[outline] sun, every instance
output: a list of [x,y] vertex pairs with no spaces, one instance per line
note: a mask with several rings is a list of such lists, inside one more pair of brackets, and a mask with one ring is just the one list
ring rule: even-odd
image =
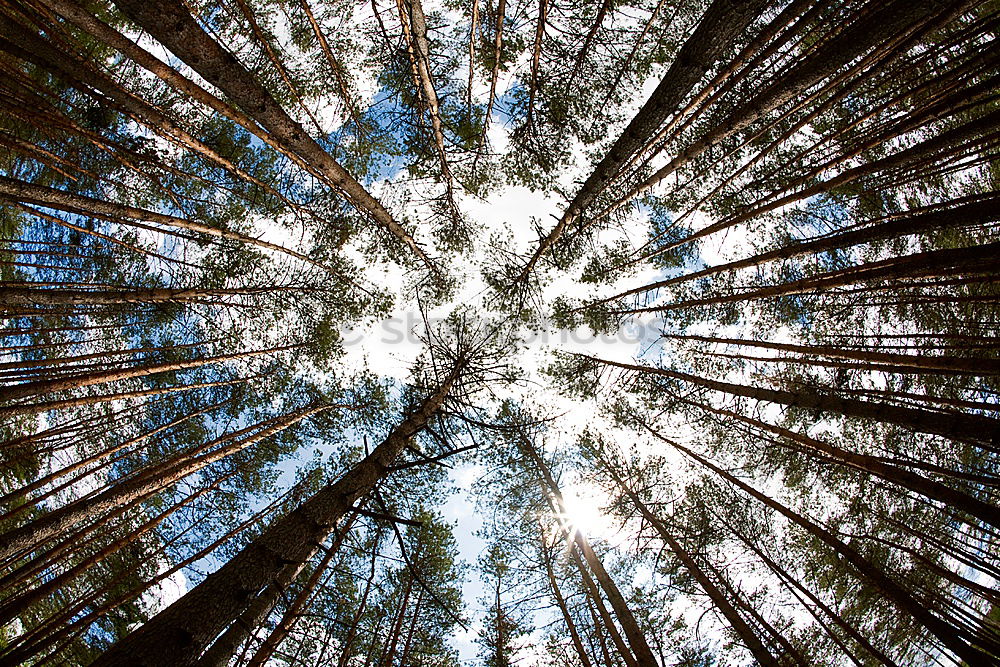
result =
[[587,537],[601,537],[607,535],[611,527],[607,516],[602,509],[602,499],[598,489],[589,484],[579,483],[573,483],[562,489],[563,506],[564,512],[559,518],[572,531],[578,530]]

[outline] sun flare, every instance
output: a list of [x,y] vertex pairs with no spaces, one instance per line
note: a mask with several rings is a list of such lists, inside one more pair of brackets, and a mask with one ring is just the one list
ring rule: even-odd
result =
[[584,484],[573,484],[562,490],[564,512],[558,517],[571,531],[578,530],[588,537],[606,537],[610,530],[610,524],[607,517],[602,508],[602,500],[596,489]]

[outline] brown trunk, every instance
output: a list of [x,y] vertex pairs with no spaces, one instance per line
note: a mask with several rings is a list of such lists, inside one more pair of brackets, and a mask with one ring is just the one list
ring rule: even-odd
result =
[[[738,338],[717,338],[710,336],[697,336],[666,334],[662,338],[674,340],[686,340],[725,345],[735,345],[815,356],[828,357],[832,359],[852,359],[865,363],[836,366],[843,368],[892,368],[893,372],[912,373],[927,371],[934,373],[993,375],[1000,373],[1000,359],[961,357],[951,355],[905,354],[872,350],[849,349],[827,345],[798,345],[791,343],[776,343]],[[772,361],[813,364],[812,360],[787,356],[765,357],[753,357],[738,354],[734,355],[720,355],[759,361]]]
[[850,359],[879,364],[889,364],[916,368],[947,371],[970,372],[977,374],[995,374],[1000,372],[1000,360],[988,358],[973,358],[944,355],[912,355],[864,350],[855,350],[829,346],[816,346],[769,342],[744,339],[721,338],[693,335],[675,335],[667,334],[662,337],[677,340],[689,340],[707,343],[753,347],[822,356],[838,359]]
[[346,74],[343,67],[334,54],[324,33],[316,20],[307,0],[300,0],[301,5],[320,46],[337,81],[339,90],[348,112],[359,132],[363,133],[363,129],[359,114],[352,100],[346,79]]
[[1000,111],[996,111],[959,127],[955,128],[898,153],[845,171],[839,175],[799,191],[768,202],[753,206],[747,211],[701,229],[656,251],[659,254],[736,225],[768,212],[817,195],[828,192],[871,174],[919,165],[925,161],[946,156],[965,147],[971,142],[983,141],[994,134],[1000,126]]
[[364,591],[357,610],[353,618],[343,642],[341,649],[341,654],[337,663],[337,667],[346,667],[351,656],[351,649],[358,632],[360,624],[366,609],[371,589],[375,576],[379,540],[377,539],[372,548],[372,552],[369,575],[366,580]]
[[[553,598],[561,614],[568,631],[576,653],[582,667],[593,667],[585,650],[581,639],[560,589],[553,569],[551,553],[547,544],[540,540],[540,554],[544,564],[548,581]],[[539,524],[539,531],[544,530]]]
[[392,667],[394,661],[396,649],[397,648],[413,588],[414,579],[412,574],[408,573],[407,580],[400,604],[396,612],[396,616],[390,629],[390,634],[386,641],[385,650],[379,663],[381,667]]
[[[52,511],[25,525],[0,535],[0,561],[5,561],[19,554],[33,549],[56,536],[62,535],[76,526],[81,525],[107,511],[132,504],[157,492],[193,473],[232,454],[241,451],[265,438],[275,434],[314,414],[333,406],[308,407],[265,423],[266,427],[242,439],[238,438],[260,425],[245,428],[200,446],[193,451],[180,454],[94,496],[85,497]],[[193,456],[214,445],[232,441],[200,456]]]
[[221,229],[179,217],[97,199],[23,181],[0,175],[0,197],[15,201],[40,205],[78,214],[90,215],[125,225],[133,225],[129,220],[140,220],[200,233],[215,237],[238,241],[284,254],[295,258],[337,275],[337,273],[305,255],[279,245],[256,239],[249,236]]
[[579,553],[576,544],[570,546],[571,555],[584,584],[584,588],[589,600],[596,608],[605,630],[615,646],[626,667],[637,667],[637,661],[619,632],[609,612],[604,604],[600,591],[591,576]]
[[478,21],[479,15],[478,0],[472,0],[470,37],[469,40],[469,55],[467,91],[467,114],[471,123],[472,115],[472,95],[473,81],[475,69],[475,44],[477,36]]
[[730,411],[699,404],[702,408],[724,417],[737,420],[792,441],[806,449],[809,453],[822,459],[836,461],[846,466],[880,478],[970,515],[994,527],[1000,527],[1000,510],[993,505],[936,481],[888,463],[882,458],[854,453],[819,440]]
[[410,235],[377,200],[294,121],[245,67],[204,31],[181,3],[170,0],[115,0],[118,8],[208,81],[220,89],[279,142],[301,157],[329,185],[339,191],[356,207],[367,214],[409,248],[434,275],[438,272],[436,265]]
[[290,78],[287,70],[282,63],[278,54],[257,20],[253,11],[245,0],[234,0],[249,25],[253,36],[263,49],[271,63],[278,72],[285,86],[301,109],[312,121],[318,132],[322,133],[323,129],[319,124],[315,117],[304,103],[298,91]]
[[209,365],[302,348],[301,344],[266,349],[181,361],[150,364],[124,369],[88,373],[65,379],[34,381],[0,388],[0,401],[6,402],[19,399],[130,379],[144,377],[160,373],[197,368]]
[[[617,586],[604,567],[600,559],[593,550],[588,540],[581,532],[566,525],[565,520],[561,520],[562,528],[575,542],[601,587],[604,591],[627,638],[639,667],[656,667],[655,658],[638,623]],[[543,488],[557,513],[565,518],[566,508],[560,490],[548,467],[531,442],[526,438],[520,438],[520,448],[532,461],[539,474]]]
[[325,549],[324,556],[317,565],[293,602],[288,607],[274,629],[263,641],[247,664],[248,667],[262,667],[270,658],[281,643],[288,635],[310,599],[320,580],[327,570],[334,557],[338,555],[340,547],[358,516],[358,513],[352,513],[344,522],[337,535],[330,547]]
[[680,372],[639,365],[627,364],[591,357],[583,356],[591,361],[636,372],[649,373],[686,382],[733,395],[785,405],[889,423],[922,432],[988,445],[995,441],[1000,431],[1000,420],[974,414],[947,414],[916,408],[867,402],[816,393],[805,389],[795,392],[754,387],[712,380]]
[[411,440],[440,409],[461,369],[459,364],[434,393],[388,435],[386,439],[339,480],[323,488],[293,511],[272,525],[218,570],[176,602],[107,651],[93,663],[93,667],[131,666],[140,663],[147,667],[189,665],[194,663],[206,645],[245,610],[259,592],[276,582],[288,578],[288,573],[297,574],[340,519],[356,502],[367,495]]
[[[57,480],[91,464],[106,458],[115,453],[146,441],[158,434],[191,419],[216,409],[228,402],[227,400],[186,414],[167,423],[91,455],[80,459],[58,470],[0,497],[0,504],[6,504],[51,484]],[[4,521],[22,511],[22,507],[31,507],[46,499],[62,487],[58,487],[37,497],[22,501],[24,504],[0,515],[0,521]],[[73,483],[80,478],[73,478]],[[86,474],[92,474],[92,470]]]
[[526,123],[529,128],[533,126],[534,112],[534,103],[537,95],[538,71],[548,11],[548,0],[539,0],[538,12],[532,53],[529,83],[529,95],[526,114]]
[[231,385],[243,383],[261,376],[255,376],[234,380],[184,385],[102,395],[88,396],[77,398],[0,407],[0,418],[7,418],[17,415],[27,415],[54,410],[59,410],[121,400],[188,391],[205,388]]
[[589,303],[577,310],[606,303],[632,295],[673,285],[686,283],[710,276],[730,273],[739,269],[754,267],[773,261],[798,257],[929,231],[954,227],[983,225],[1000,220],[1000,195],[990,194],[949,201],[943,206],[935,206],[892,217],[858,228],[851,228],[815,239],[793,242],[781,248],[759,254],[749,258],[707,268],[646,285]]
[[786,283],[753,289],[734,294],[685,300],[652,307],[613,311],[617,314],[673,311],[682,308],[732,303],[800,294],[818,294],[832,289],[866,281],[917,279],[970,274],[982,275],[984,280],[990,280],[1000,266],[1000,243],[990,243],[974,247],[933,250],[880,261],[870,262],[845,269],[823,273]]
[[901,585],[847,544],[825,529],[753,488],[694,452],[647,427],[649,431],[659,439],[674,447],[768,507],[781,514],[835,551],[862,577],[866,579],[901,611],[910,615],[940,640],[942,644],[970,665],[989,665],[992,661],[988,655],[968,643],[962,636],[966,634],[935,615],[920,601],[915,598]]
[[898,667],[897,663],[878,649],[853,626],[842,618],[840,614],[826,604],[800,582],[798,578],[791,575],[763,551],[756,541],[749,539],[741,532],[719,515],[713,512],[716,518],[734,535],[745,545],[753,551],[765,564],[773,572],[783,581],[801,593],[822,611],[852,638],[881,663],[890,667]]
[[[7,16],[0,15],[0,49],[55,73],[84,94],[91,94],[100,103],[109,105],[146,126],[170,141],[203,157],[242,179],[281,199],[281,195],[270,186],[251,175],[201,141],[191,135],[157,108],[121,88],[116,81],[66,52],[61,52],[30,29],[10,20]],[[100,91],[100,95],[93,95],[92,90]]]
[[430,64],[430,49],[427,33],[426,19],[420,0],[403,0],[409,9],[409,18],[413,43],[413,54],[420,88],[431,120],[433,137],[438,153],[443,177],[446,183],[449,201],[452,197],[452,176],[447,159],[446,147],[439,107],[439,100],[434,87]]
[[754,96],[751,102],[734,111],[714,129],[681,151],[666,165],[634,191],[647,189],[708,149],[740,131],[804,92],[872,48],[884,43],[930,19],[942,22],[958,14],[975,2],[950,2],[946,0],[931,0],[915,3],[904,0],[893,0],[882,4],[862,19],[849,26],[833,39],[811,52],[805,60]]
[[22,594],[6,598],[0,606],[0,625],[5,625],[29,610],[30,607],[72,581],[91,568],[140,538],[155,528],[173,513],[205,494],[217,488],[221,483],[236,473],[229,473],[192,494],[186,496],[158,515],[128,533],[124,538],[115,540],[61,573],[36,584]]
[[601,459],[600,462],[613,481],[630,500],[646,521],[652,526],[713,603],[759,664],[777,666],[778,662],[763,644],[757,634],[745,621],[731,602],[698,564],[690,553],[670,534],[665,525],[649,509],[617,473],[611,464]]
[[557,224],[540,243],[514,283],[520,283],[527,279],[537,262],[591,203],[606,189],[623,164],[633,156],[677,108],[687,94],[712,66],[737,35],[749,25],[768,4],[763,0],[715,0],[705,13],[695,31],[681,48],[669,70],[653,93],[599,164],[595,167],[569,205]]
[[3,652],[0,656],[11,664],[19,664],[49,648],[62,637],[77,631],[84,631],[95,621],[121,605],[139,596],[148,589],[208,555],[224,543],[259,521],[267,514],[272,511],[294,491],[294,487],[269,505],[220,537],[212,543],[153,578],[150,582],[141,584],[117,599],[103,603],[70,623],[66,623],[87,608],[100,594],[94,595],[62,612],[52,624],[52,628],[62,624],[62,628],[46,637],[31,636],[23,636],[24,640],[32,640],[28,645],[20,646],[22,638],[18,639],[16,645],[12,644],[13,651]]
[[607,14],[612,8],[614,0],[603,0],[595,18],[592,26],[585,38],[582,47],[575,60],[574,66],[569,78],[569,86],[573,88],[577,77],[589,52],[590,47]]
[[483,128],[480,140],[480,151],[485,145],[487,132],[489,128],[495,99],[497,81],[499,74],[501,52],[501,48],[503,43],[503,23],[505,18],[506,4],[506,0],[498,0],[497,17],[495,29],[494,50],[494,64],[491,72],[489,96],[485,113],[483,119]]
[[[605,665],[612,667],[615,663],[612,658],[610,653],[602,626],[601,620],[592,603],[589,595],[589,591],[585,589],[585,600],[597,640]],[[634,663],[634,658],[629,657]],[[593,645],[593,641],[590,641],[591,645]]]
[[279,292],[303,293],[309,290],[305,288],[276,287],[211,289],[189,288],[172,289],[168,288],[149,288],[145,289],[125,288],[114,290],[43,289],[22,287],[0,287],[0,310],[10,304],[55,305],[97,305],[143,303],[196,302],[210,300],[223,296],[252,295]]

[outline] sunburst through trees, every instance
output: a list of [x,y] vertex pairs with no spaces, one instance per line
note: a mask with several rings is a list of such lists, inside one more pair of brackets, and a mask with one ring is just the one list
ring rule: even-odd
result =
[[0,665],[447,667],[451,666],[654,667],[709,665],[995,665],[1000,659],[1000,402],[1000,191],[1000,4],[992,0],[577,0],[363,0],[16,0],[0,3],[0,459]]

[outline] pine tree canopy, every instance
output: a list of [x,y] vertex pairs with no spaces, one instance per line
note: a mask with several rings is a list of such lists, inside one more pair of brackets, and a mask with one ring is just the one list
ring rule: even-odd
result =
[[0,665],[83,667],[879,667],[1000,665],[1000,0],[6,0],[0,3]]

